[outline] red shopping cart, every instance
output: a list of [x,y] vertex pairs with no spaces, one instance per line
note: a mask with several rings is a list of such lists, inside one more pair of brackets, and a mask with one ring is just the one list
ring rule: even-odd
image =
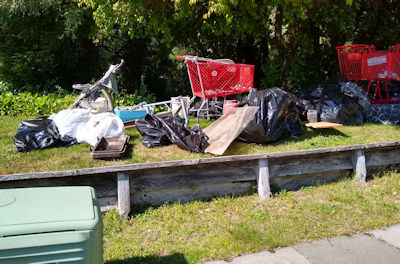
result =
[[[203,101],[200,107],[197,111],[206,111],[208,112],[208,98],[223,97],[230,95],[246,92],[248,92],[250,87],[253,87],[254,79],[254,65],[238,64],[228,59],[215,60],[187,55],[185,56],[178,56],[176,57],[185,60],[193,95],[191,102],[193,101],[196,96],[202,98]],[[204,105],[207,105],[206,109],[203,109]]]
[[[395,98],[390,96],[389,94],[387,81],[395,80],[399,80],[400,68],[400,44],[392,46],[390,50],[376,50],[374,45],[369,45],[361,44],[359,45],[349,45],[336,47],[338,54],[340,70],[341,75],[346,75],[347,79],[356,81],[363,80],[369,80],[369,81],[366,93],[370,93],[372,80],[376,80],[376,86],[371,101],[373,103],[385,104],[400,101]],[[381,82],[384,82],[386,96],[383,98],[380,85]]]
[[369,53],[376,48],[372,45],[358,44],[360,45],[348,45],[340,46],[336,47],[338,54],[340,73],[341,75],[345,75],[348,80],[356,81],[363,80],[367,80],[362,71],[363,69],[363,63],[365,54]]

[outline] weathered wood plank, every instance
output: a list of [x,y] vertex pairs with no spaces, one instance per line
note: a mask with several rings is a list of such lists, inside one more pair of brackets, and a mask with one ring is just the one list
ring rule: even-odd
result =
[[181,167],[205,164],[232,163],[240,161],[244,161],[257,160],[266,158],[270,159],[292,158],[300,156],[327,154],[329,153],[353,151],[359,149],[364,149],[367,151],[381,149],[391,149],[400,147],[400,141],[395,141],[391,142],[386,142],[358,145],[311,149],[307,150],[293,151],[264,154],[241,155],[221,157],[202,159],[197,159],[173,161],[148,163],[122,165],[116,166],[110,166],[94,168],[79,169],[75,170],[59,171],[44,172],[20,174],[2,175],[0,177],[0,181],[23,180],[29,179],[46,178],[69,177],[93,174],[99,174],[123,172],[131,172],[156,168]]
[[119,212],[122,217],[127,218],[130,211],[131,206],[130,203],[130,185],[128,173],[120,172],[117,174],[117,182],[118,204]]
[[97,199],[98,201],[102,212],[105,212],[110,210],[114,210],[118,209],[117,198],[116,196],[110,196],[108,197],[97,197]]
[[170,168],[163,168],[153,169],[131,174],[132,181],[131,182],[131,189],[137,192],[149,190],[156,190],[168,188],[177,188],[187,186],[207,184],[212,184],[249,181],[255,180],[256,170],[256,162],[251,161],[249,162],[239,162],[227,165],[221,164],[194,166],[196,167],[188,167],[184,169]]
[[303,156],[295,158],[278,159],[270,161],[270,177],[279,177],[299,175],[322,172],[343,170],[352,169],[353,165],[351,160],[352,156],[352,152],[345,152],[331,153],[323,155],[315,155]]
[[364,150],[361,149],[359,150],[354,151],[352,159],[353,165],[353,171],[354,169],[356,179],[357,179],[361,182],[365,183],[367,174],[366,165],[365,159]]
[[374,151],[368,150],[366,148],[365,152],[366,164],[367,167],[372,167],[386,165],[395,164],[400,163],[400,149],[390,149],[388,150],[382,149]]
[[261,200],[266,200],[270,198],[271,194],[269,179],[270,178],[269,165],[268,161],[267,159],[266,159],[259,160],[258,165],[257,183],[258,187],[258,193]]
[[[249,189],[252,181],[256,180],[257,176],[270,174],[266,177],[259,177],[258,183],[262,185],[259,189],[264,197],[268,196],[268,189],[263,182],[268,178],[270,184],[282,189],[292,190],[309,185],[332,181],[342,177],[347,171],[358,170],[362,172],[362,164],[352,163],[354,153],[363,153],[367,169],[400,166],[400,141],[380,143],[298,151],[264,154],[231,156],[208,159],[202,159],[117,166],[67,171],[38,173],[0,176],[0,188],[9,188],[47,186],[73,186],[86,185],[94,187],[103,209],[117,208],[118,204],[122,208],[121,213],[127,216],[130,206],[126,201],[131,201],[137,204],[161,204],[167,201],[179,201],[183,202],[196,199],[207,199],[215,195],[240,194]],[[262,163],[268,158],[267,164]],[[118,188],[120,184],[125,187]],[[120,177],[116,176],[118,172]]]
[[172,202],[179,202],[184,203],[195,200],[204,200],[209,199],[213,197],[220,196],[240,195],[249,193],[251,189],[251,182],[238,182],[236,183],[230,183],[207,185],[194,186],[181,188],[163,189],[164,190],[150,191],[135,192],[131,194],[131,199],[132,204],[143,205],[149,204],[154,205],[161,205],[165,203]]
[[347,175],[352,170],[347,170],[343,171],[332,171],[321,173],[313,173],[293,176],[279,177],[274,177],[270,178],[270,185],[277,189],[282,190],[296,190],[302,187],[306,186],[317,185],[327,183],[338,180],[342,178]]
[[95,188],[97,197],[113,196],[117,196],[117,185],[115,179],[115,175],[85,175],[87,176],[73,177],[54,178],[36,179],[32,179],[21,181],[16,181],[0,182],[0,189],[11,188],[39,187],[67,186],[91,186]]

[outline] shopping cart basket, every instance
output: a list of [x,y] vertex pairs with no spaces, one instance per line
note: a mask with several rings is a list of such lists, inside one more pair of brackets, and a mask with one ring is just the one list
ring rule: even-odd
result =
[[[176,57],[185,60],[193,95],[192,102],[196,96],[202,98],[203,100],[202,104],[198,110],[198,117],[200,112],[201,111],[208,111],[208,98],[221,97],[246,92],[248,92],[250,87],[253,87],[254,77],[254,65],[241,64],[237,64],[228,59],[215,60],[193,56],[185,55],[187,56],[178,56]],[[205,109],[203,109],[204,105],[207,105]]]
[[[376,50],[374,45],[369,45],[361,44],[359,45],[349,45],[336,47],[338,54],[340,70],[341,75],[346,75],[347,79],[358,82],[360,80],[367,80],[369,81],[366,93],[369,94],[371,87],[372,81],[376,81],[375,90],[371,99],[371,103],[378,103],[382,104],[393,103],[395,101],[389,94],[387,81],[394,80],[399,80],[400,57],[400,44],[392,46],[390,50]],[[384,82],[386,95],[384,99],[381,90],[381,82]]]
[[340,75],[345,75],[348,80],[356,81],[363,80],[367,80],[365,75],[363,75],[363,66],[364,58],[365,54],[369,53],[376,48],[372,45],[358,44],[360,45],[348,45],[340,46],[336,47],[338,53],[338,57],[340,70]]

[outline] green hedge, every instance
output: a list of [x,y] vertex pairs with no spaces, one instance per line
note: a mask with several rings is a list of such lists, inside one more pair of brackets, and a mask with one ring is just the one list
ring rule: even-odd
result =
[[[24,115],[37,116],[50,115],[66,108],[74,102],[78,95],[79,94],[68,94],[64,95],[58,94],[42,94],[26,92],[22,92],[16,93],[8,91],[0,91],[0,115],[9,115],[13,116]],[[129,95],[124,95],[114,96],[114,106],[129,105],[135,105],[143,101],[150,103],[155,101],[155,97],[151,94],[147,96],[141,96],[134,94]]]

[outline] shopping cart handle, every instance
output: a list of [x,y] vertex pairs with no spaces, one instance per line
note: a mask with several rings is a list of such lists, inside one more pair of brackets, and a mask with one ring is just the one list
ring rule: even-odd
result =
[[185,60],[187,58],[184,56],[177,56],[175,57],[181,59]]

